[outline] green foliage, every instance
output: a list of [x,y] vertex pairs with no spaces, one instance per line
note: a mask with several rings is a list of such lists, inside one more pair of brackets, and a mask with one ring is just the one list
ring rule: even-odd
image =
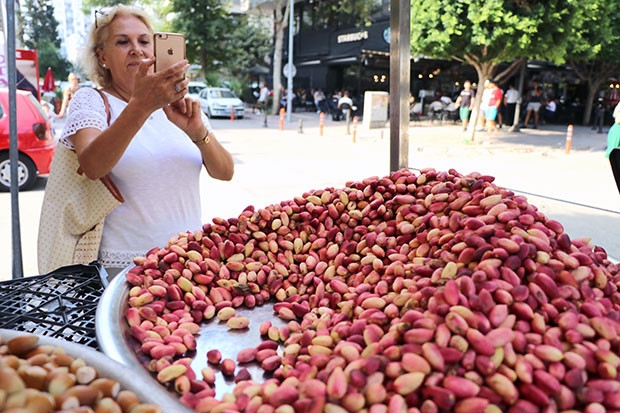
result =
[[[69,72],[72,68],[70,62],[61,56],[59,49],[61,45],[61,40],[57,34],[58,23],[54,16],[54,8],[51,0],[26,0],[22,8],[17,10],[18,28],[18,36],[26,49],[37,50],[40,76],[44,76],[48,67],[51,68],[56,79],[66,78]],[[24,14],[22,10],[28,10]]]
[[265,57],[269,56],[273,48],[273,44],[270,32],[251,16],[245,15],[235,16],[233,30],[229,34],[229,38],[226,46],[228,47],[227,59],[223,64],[234,77],[242,77],[246,75],[247,70],[257,64],[265,66]]
[[200,64],[205,72],[218,69],[222,62],[227,60],[227,37],[232,28],[232,20],[221,0],[172,0],[171,9],[174,13],[172,21],[172,29],[186,35],[187,41],[187,57],[191,62]]
[[48,67],[51,68],[56,80],[66,79],[70,71],[72,71],[72,66],[70,62],[61,56],[58,50],[50,40],[42,38],[37,49],[37,53],[39,66],[39,73],[42,78],[45,74]]
[[242,96],[244,87],[244,85],[239,79],[235,78],[230,79],[224,83],[226,87],[230,88],[237,96]]
[[462,61],[484,63],[497,63],[522,58],[536,58],[559,63],[565,60],[568,33],[571,33],[579,3],[573,0],[520,1],[514,0],[435,0],[433,1],[413,1],[411,7],[411,45],[413,54],[422,54],[439,58],[456,58]]
[[[57,34],[58,22],[54,16],[54,9],[52,0],[25,0],[24,4],[20,9],[18,18],[20,25],[18,35],[27,49],[38,49],[39,44],[42,40],[51,41],[56,48],[61,47],[61,40]],[[21,13],[21,10],[28,10],[28,13]]]
[[577,24],[574,26],[570,36],[570,44],[568,56],[571,61],[583,62],[593,60],[620,62],[620,56],[616,51],[617,43],[620,38],[620,16],[617,12],[620,5],[620,0],[582,0],[581,7],[578,11],[579,14],[575,20]]
[[222,80],[220,74],[216,72],[207,71],[205,74],[205,81],[209,86],[218,87],[222,85]]

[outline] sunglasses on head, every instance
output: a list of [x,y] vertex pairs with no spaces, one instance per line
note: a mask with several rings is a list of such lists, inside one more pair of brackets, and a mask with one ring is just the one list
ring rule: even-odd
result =
[[[108,15],[112,8],[113,7],[107,7],[103,8],[94,10],[95,26],[96,30],[97,29],[99,28],[98,23],[98,16],[99,14],[102,18]],[[133,6],[125,6],[131,9],[142,11],[143,10],[141,7]]]

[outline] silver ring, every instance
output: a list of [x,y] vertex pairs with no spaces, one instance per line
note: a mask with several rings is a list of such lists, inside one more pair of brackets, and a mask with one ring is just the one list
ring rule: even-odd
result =
[[176,84],[175,86],[175,90],[177,93],[181,92],[182,89],[179,84]]

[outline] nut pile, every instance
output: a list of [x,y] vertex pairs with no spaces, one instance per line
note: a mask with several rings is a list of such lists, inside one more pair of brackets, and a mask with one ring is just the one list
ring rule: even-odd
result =
[[[494,184],[491,176],[426,169],[417,174],[405,169],[384,177],[373,177],[335,189],[315,190],[289,200],[260,209],[248,207],[235,219],[215,219],[195,232],[179,233],[163,248],[155,248],[135,260],[135,265],[126,275],[130,287],[126,319],[143,352],[151,358],[148,367],[161,383],[177,392],[183,403],[198,412],[345,412],[587,412],[620,411],[620,317],[619,268],[609,260],[603,248],[591,245],[589,239],[571,239],[559,222],[547,218],[524,198]],[[233,328],[244,328],[250,320],[235,316],[234,308],[265,305],[273,305],[275,315],[287,323],[279,328],[264,321],[259,328],[264,340],[258,347],[242,350],[235,359],[222,360],[217,348],[206,354],[194,354],[201,321],[219,318]],[[234,391],[216,400],[213,377],[219,372],[235,379]],[[252,381],[244,363],[258,363],[271,375],[263,382]],[[198,373],[189,364],[193,357],[207,357],[210,364]]]
[[121,384],[110,378],[100,377],[98,371],[80,358],[66,354],[63,348],[50,345],[39,345],[39,337],[31,334],[23,334],[4,341],[0,336],[0,411],[7,413],[49,413],[53,412],[90,413],[163,413],[159,406],[141,402],[135,393],[121,388]]

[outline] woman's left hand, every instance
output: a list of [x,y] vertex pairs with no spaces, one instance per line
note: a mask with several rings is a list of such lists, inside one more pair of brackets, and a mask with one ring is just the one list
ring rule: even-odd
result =
[[200,103],[196,100],[186,96],[183,98],[164,107],[163,109],[169,120],[181,129],[193,140],[197,140],[203,137],[206,129],[202,121],[202,111]]

